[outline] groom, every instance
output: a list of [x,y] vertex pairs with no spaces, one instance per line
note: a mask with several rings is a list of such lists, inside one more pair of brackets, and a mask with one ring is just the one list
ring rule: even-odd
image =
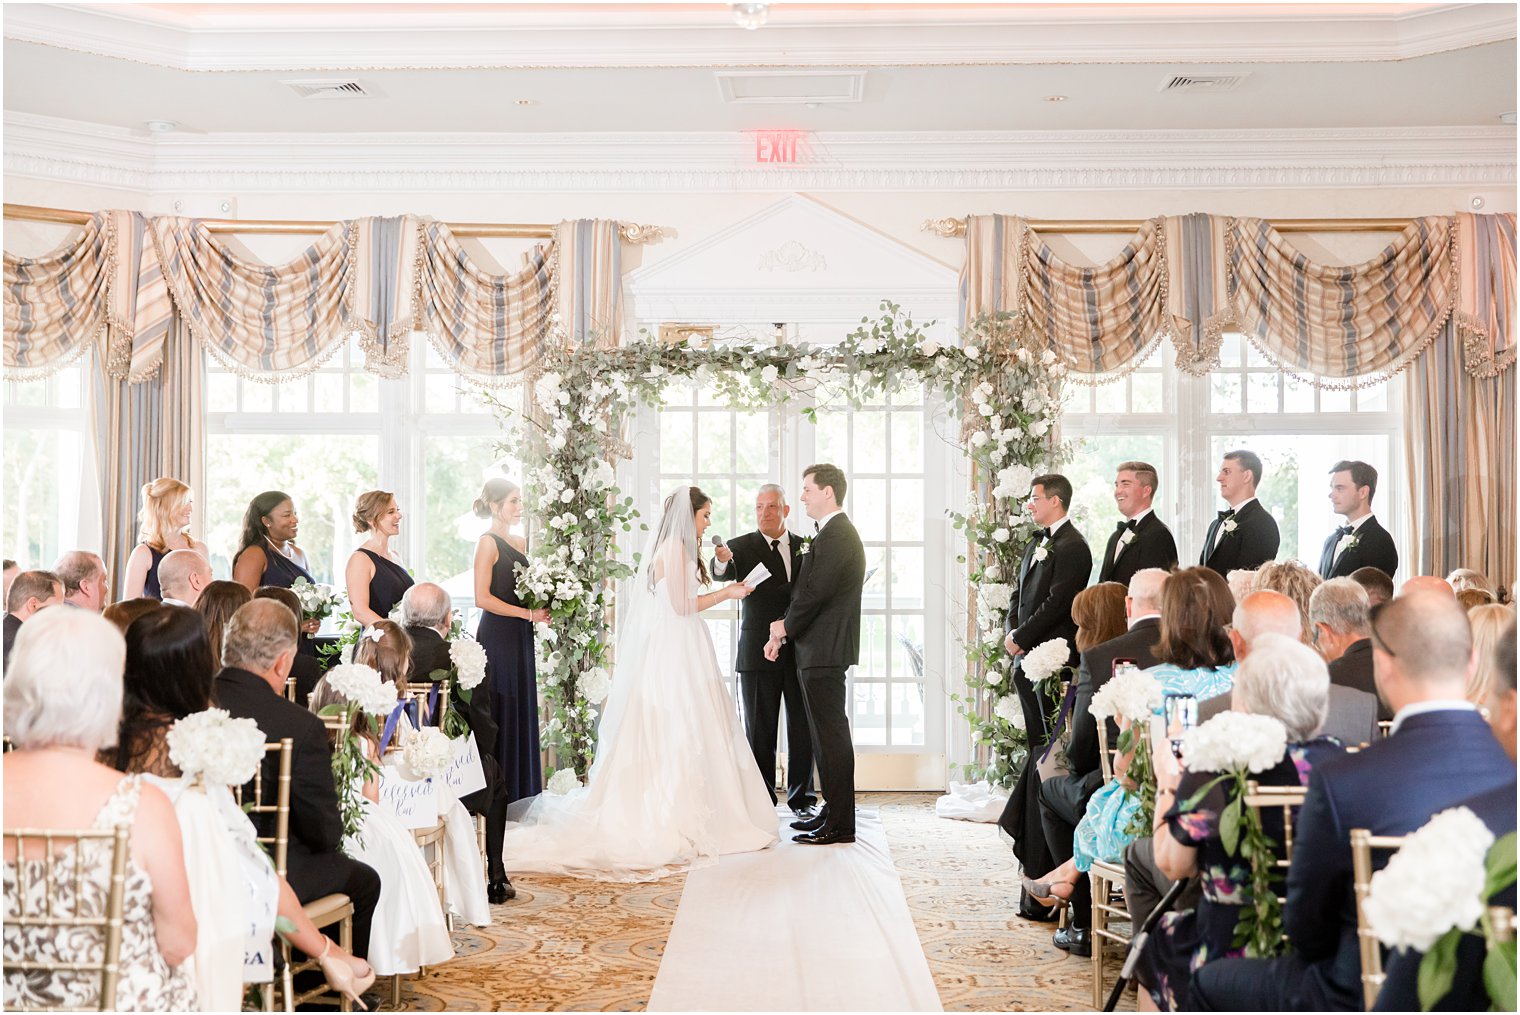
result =
[[770,661],[778,660],[783,641],[791,640],[803,690],[825,804],[816,817],[792,823],[802,833],[793,838],[798,843],[823,845],[855,842],[854,754],[846,702],[846,677],[849,667],[858,662],[862,590],[865,577],[865,553],[857,531],[842,509],[847,486],[843,471],[831,464],[819,464],[804,470],[801,500],[808,516],[816,522],[817,533],[806,548],[801,571],[794,584],[791,601],[784,616],[771,625],[771,637],[763,652]]

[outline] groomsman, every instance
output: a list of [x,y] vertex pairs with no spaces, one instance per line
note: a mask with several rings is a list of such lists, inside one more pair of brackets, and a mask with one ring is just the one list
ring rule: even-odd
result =
[[[1087,584],[1091,569],[1091,553],[1087,543],[1067,518],[1072,494],[1071,482],[1060,474],[1047,474],[1035,477],[1026,510],[1040,526],[1023,555],[1018,576],[1018,587],[1005,620],[1005,648],[1015,661],[1013,683],[1020,702],[1029,741],[1029,753],[999,823],[1014,840],[1014,852],[1025,871],[1050,871],[1055,865],[1045,837],[1039,806],[1039,780],[1036,763],[1051,736],[1047,725],[1056,703],[1023,675],[1021,657],[1036,646],[1053,639],[1065,639],[1072,648],[1071,662],[1076,663],[1075,641],[1076,625],[1070,613],[1074,598]],[[1038,920],[1052,919],[1051,911],[1021,893],[1019,915]]]
[[1370,505],[1377,485],[1377,471],[1365,462],[1343,460],[1332,466],[1329,497],[1335,513],[1344,517],[1345,524],[1333,531],[1325,542],[1319,568],[1320,577],[1327,579],[1348,576],[1361,567],[1374,567],[1392,578],[1397,570],[1398,554],[1391,536],[1373,516]]
[[1275,520],[1257,499],[1256,491],[1264,473],[1260,457],[1246,449],[1225,453],[1217,478],[1220,495],[1228,505],[1210,525],[1199,563],[1226,577],[1233,570],[1256,570],[1263,564],[1275,559],[1280,545],[1280,536]]
[[1099,574],[1099,582],[1117,582],[1127,586],[1138,571],[1152,567],[1168,572],[1179,562],[1175,541],[1169,529],[1152,511],[1152,502],[1159,483],[1155,467],[1144,462],[1130,461],[1118,465],[1114,489],[1115,502],[1124,520],[1108,540]]
[[741,581],[761,562],[771,574],[743,601],[736,662],[747,739],[775,804],[775,769],[777,733],[784,699],[787,721],[788,757],[787,776],[788,804],[801,818],[811,817],[815,798],[811,792],[813,761],[812,740],[792,643],[783,644],[775,663],[765,658],[764,647],[770,636],[770,624],[784,616],[790,603],[794,580],[802,566],[801,540],[791,534],[785,524],[790,512],[783,489],[774,483],[761,486],[755,503],[757,530],[737,537],[716,549],[712,574],[715,579]]

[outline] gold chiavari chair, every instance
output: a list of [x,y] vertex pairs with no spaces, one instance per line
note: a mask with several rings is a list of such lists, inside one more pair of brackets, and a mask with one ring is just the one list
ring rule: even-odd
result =
[[284,697],[291,702],[297,702],[297,692],[296,681],[293,676],[288,676],[285,682],[284,689]]
[[1393,720],[1379,720],[1377,723],[1379,738],[1386,738],[1391,735]]
[[[1124,871],[1122,862],[1116,864],[1095,859],[1088,873],[1091,882],[1092,912],[1090,935],[1093,996],[1095,1009],[1101,1010],[1105,1004],[1104,987],[1105,964],[1110,957],[1122,963],[1132,935],[1130,917],[1123,898]],[[1107,721],[1097,721],[1097,730],[1099,759],[1105,785],[1114,779],[1114,759],[1117,749],[1108,743]]]
[[[14,849],[17,871],[17,897],[12,905],[14,912],[6,917],[6,930],[26,939],[29,928],[45,928],[64,935],[72,928],[99,928],[103,943],[100,961],[66,961],[37,958],[3,959],[3,973],[42,971],[79,974],[99,973],[96,1009],[32,1009],[7,998],[6,1010],[117,1010],[116,991],[119,975],[126,871],[130,850],[130,827],[124,823],[110,830],[5,829],[3,835],[9,853]],[[92,861],[87,843],[110,844],[110,878],[102,914],[85,917],[62,909],[74,909],[87,893],[86,880]],[[66,908],[55,896],[60,871],[71,866],[72,894]],[[28,860],[40,861],[43,896],[39,913],[29,903],[35,868]],[[40,843],[41,856],[34,856],[39,847],[28,848],[28,843]]]
[[421,682],[409,686],[403,697],[416,704],[415,714],[418,718],[418,725],[437,725],[448,708],[449,688],[447,682],[437,685],[437,700],[433,707],[429,709],[429,699],[433,691],[434,684]]
[[[1296,819],[1307,792],[1307,786],[1260,786],[1254,781],[1248,781],[1244,804],[1261,815],[1266,811],[1280,810],[1283,824],[1283,855],[1273,863],[1279,874],[1285,891],[1288,870],[1291,866],[1295,836]],[[1279,894],[1279,901],[1285,905],[1286,897]]]
[[1364,912],[1364,903],[1368,893],[1373,870],[1373,850],[1396,851],[1405,843],[1406,836],[1376,836],[1366,829],[1353,829],[1350,834],[1353,866],[1353,879],[1357,916],[1357,932],[1361,963],[1361,981],[1364,990],[1364,1009],[1371,1012],[1385,978],[1381,944],[1373,933]]

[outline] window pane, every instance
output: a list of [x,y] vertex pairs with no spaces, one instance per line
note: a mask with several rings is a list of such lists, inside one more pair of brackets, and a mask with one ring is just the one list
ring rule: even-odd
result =
[[819,409],[816,414],[817,423],[815,441],[815,454],[818,461],[837,464],[849,462],[848,427],[848,415],[844,412]]
[[853,414],[854,429],[853,458],[850,471],[858,473],[882,473],[888,471],[886,439],[887,420],[886,413],[863,411]]
[[1163,392],[1162,377],[1160,373],[1138,371],[1131,375],[1132,401],[1132,411],[1139,413],[1155,413],[1163,410]]
[[1113,498],[1115,474],[1120,463],[1131,460],[1145,461],[1160,470],[1159,479],[1160,489],[1153,505],[1164,522],[1177,532],[1175,512],[1177,475],[1167,475],[1163,439],[1161,435],[1106,435],[1085,438],[1065,473],[1073,484],[1072,521],[1087,540],[1093,551],[1093,576],[1095,580],[1107,538],[1121,518]]
[[886,481],[881,479],[856,479],[848,485],[847,500],[850,516],[859,531],[861,539],[867,541],[881,541],[887,539]]
[[46,378],[41,380],[11,381],[7,386],[7,403],[16,406],[43,406],[49,403],[49,382]]
[[215,412],[227,412],[236,410],[237,388],[238,380],[235,375],[221,372],[208,372],[206,380],[205,403],[208,410]]
[[1128,407],[1127,396],[1127,386],[1123,379],[1094,386],[1094,411],[1103,414],[1126,412]]
[[660,467],[662,472],[675,475],[690,475],[693,470],[692,414],[686,411],[669,410],[660,412]]
[[339,413],[345,411],[344,398],[345,381],[343,374],[330,372],[319,372],[313,375],[314,395],[313,411]]
[[1240,375],[1220,370],[1212,373],[1209,378],[1211,391],[1211,411],[1218,413],[1237,413],[1241,411],[1242,388]]
[[1299,378],[1285,375],[1283,379],[1284,401],[1284,411],[1290,413],[1311,413],[1316,410],[1315,391],[1312,385]]
[[1351,408],[1351,392],[1347,390],[1338,390],[1326,387],[1320,390],[1319,405],[1320,412],[1349,412]]
[[731,432],[732,422],[728,413],[697,413],[696,417],[697,468],[699,473],[727,473],[731,470],[733,444]]
[[1279,409],[1278,397],[1279,375],[1275,373],[1262,373],[1254,372],[1247,375],[1247,411],[1253,413],[1277,413]]
[[73,548],[78,535],[82,441],[78,431],[41,430],[6,425],[4,429],[4,526],[6,550],[24,569],[49,568],[63,551]]
[[891,532],[894,542],[901,541],[912,542],[924,539],[924,492],[923,481],[919,479],[892,479],[890,488],[892,507],[892,525]]
[[82,377],[80,367],[76,365],[60,370],[52,380],[54,387],[52,404],[58,408],[79,408],[81,404],[82,388]]
[[452,412],[455,406],[455,391],[456,385],[454,375],[430,373],[424,376],[424,411],[431,413],[445,413]]
[[1223,335],[1219,353],[1221,366],[1227,368],[1241,366],[1241,349],[1244,339],[1237,333]]
[[1376,412],[1383,412],[1389,409],[1388,395],[1390,382],[1386,381],[1372,386],[1359,389],[1356,393],[1356,406],[1359,411]]
[[897,473],[920,473],[924,470],[923,443],[924,419],[922,412],[900,411],[892,413],[890,420],[892,470]]
[[924,548],[895,546],[891,549],[889,571],[885,578],[890,582],[894,610],[911,609],[922,609],[924,604]]
[[862,682],[857,680],[854,684],[854,696],[852,712],[852,736],[855,744],[865,746],[885,746],[887,742],[886,718],[887,696],[887,684],[880,682]]
[[373,375],[361,372],[354,372],[350,377],[350,399],[349,412],[377,412],[379,408],[379,392],[377,378]]
[[490,523],[474,516],[472,504],[487,479],[502,476],[521,484],[523,472],[518,462],[503,458],[494,445],[494,437],[429,437],[423,447],[423,505],[403,504],[404,525],[421,525],[424,533],[423,558],[415,570],[447,589],[459,609],[474,603],[472,566],[475,544]]
[[273,410],[274,385],[245,379],[240,381],[241,398],[240,409],[244,412],[269,412]]
[[770,430],[768,413],[736,413],[736,472],[756,475],[767,475],[771,472],[770,457]]

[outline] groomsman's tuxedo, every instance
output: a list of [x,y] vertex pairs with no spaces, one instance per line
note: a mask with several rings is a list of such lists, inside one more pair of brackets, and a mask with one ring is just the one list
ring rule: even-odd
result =
[[1156,568],[1169,571],[1178,563],[1178,556],[1175,541],[1170,529],[1148,508],[1140,518],[1120,522],[1108,540],[1099,573],[1099,582],[1119,582],[1127,587],[1134,574],[1143,569]]
[[1362,567],[1374,567],[1392,578],[1398,566],[1398,554],[1391,536],[1370,512],[1357,521],[1334,529],[1325,542],[1319,567],[1319,575],[1325,579],[1347,576]]
[[[1090,548],[1068,517],[1036,533],[1022,557],[1015,596],[1008,612],[1004,627],[1024,653],[1049,640],[1063,638],[1071,647],[1070,662],[1076,663],[1075,638],[1077,627],[1071,616],[1072,600],[1087,584],[1092,565]],[[1050,735],[1045,725],[1056,704],[1051,697],[1034,686],[1023,674],[1021,654],[1012,678],[1022,709],[1029,742],[1029,753],[999,823],[1014,840],[1014,852],[1026,872],[1046,872],[1056,866],[1046,840],[1039,808],[1040,790],[1036,762],[1045,749]],[[1027,901],[1021,902],[1020,914],[1037,918],[1043,916],[1042,908]]]
[[759,564],[764,563],[771,575],[742,601],[740,628],[735,667],[738,674],[747,738],[773,801],[777,734],[782,701],[786,706],[788,746],[788,805],[797,812],[816,802],[811,790],[813,762],[812,737],[790,637],[774,663],[763,656],[771,623],[785,616],[806,557],[801,551],[802,539],[786,530],[774,542],[757,529],[728,541],[727,547],[734,556],[726,565],[713,561],[712,573],[715,579],[741,581]]
[[1280,544],[1280,537],[1276,521],[1254,496],[1240,506],[1221,511],[1210,525],[1199,562],[1225,577],[1233,570],[1255,570],[1276,558]]

